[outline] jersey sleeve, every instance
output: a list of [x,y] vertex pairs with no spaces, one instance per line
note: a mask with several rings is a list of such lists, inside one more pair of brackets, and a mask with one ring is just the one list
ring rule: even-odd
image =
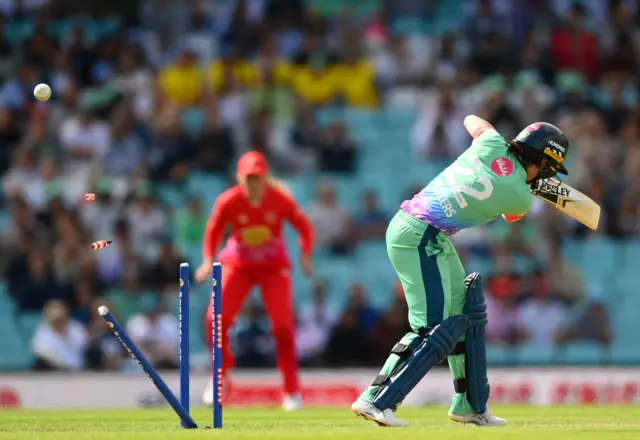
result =
[[472,146],[483,146],[493,148],[501,148],[505,149],[508,145],[502,136],[494,129],[487,129],[481,134],[476,138],[472,141]]
[[522,216],[526,214],[530,211],[533,201],[533,197],[526,185],[521,185],[523,186],[519,186],[509,204],[510,205],[508,211],[510,212],[504,212],[505,215],[510,216]]
[[214,258],[221,243],[228,222],[230,206],[230,197],[228,192],[225,192],[218,197],[212,209],[205,229],[203,244],[203,257],[205,260]]

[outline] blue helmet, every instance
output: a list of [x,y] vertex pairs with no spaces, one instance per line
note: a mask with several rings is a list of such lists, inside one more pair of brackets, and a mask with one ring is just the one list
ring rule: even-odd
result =
[[544,122],[538,122],[531,124],[519,133],[514,140],[519,143],[527,147],[524,156],[532,159],[532,163],[540,164],[543,159],[547,159],[548,168],[541,170],[541,174],[545,177],[551,177],[557,173],[567,175],[568,171],[564,165],[569,149],[569,143],[566,137],[562,131],[554,125]]

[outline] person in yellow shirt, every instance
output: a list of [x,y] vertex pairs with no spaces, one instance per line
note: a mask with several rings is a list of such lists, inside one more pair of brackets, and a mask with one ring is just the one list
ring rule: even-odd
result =
[[225,84],[231,81],[239,86],[245,86],[251,81],[251,73],[248,69],[247,63],[234,51],[227,54],[222,58],[212,62],[208,70],[208,79],[211,87],[214,92],[219,92],[223,89]]
[[295,67],[292,76],[292,86],[296,94],[305,102],[310,104],[319,105],[332,103],[336,98],[338,89],[337,84],[336,71],[336,67],[332,66],[327,66],[324,60],[320,57],[312,57],[309,61],[307,65],[302,65]]
[[338,68],[337,81],[339,88],[338,92],[346,105],[354,107],[369,108],[379,106],[379,96],[376,84],[375,72],[373,66],[366,59],[353,56],[349,56]]
[[184,107],[196,104],[202,99],[203,79],[202,73],[197,63],[197,56],[195,52],[189,48],[185,48],[181,52],[175,62],[162,69],[159,74],[159,86],[162,93],[170,100],[179,105]]
[[290,83],[292,69],[290,64],[278,56],[275,37],[269,34],[263,41],[260,46],[257,56],[252,60],[246,63],[243,70],[243,78],[246,82],[249,88],[264,85],[264,72],[268,70],[271,83],[280,86]]

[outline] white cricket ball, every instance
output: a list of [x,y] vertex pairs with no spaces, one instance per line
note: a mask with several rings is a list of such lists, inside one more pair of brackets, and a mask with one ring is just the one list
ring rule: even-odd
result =
[[52,91],[49,85],[42,83],[41,83],[36,86],[34,90],[34,94],[35,98],[41,101],[48,101],[52,94]]

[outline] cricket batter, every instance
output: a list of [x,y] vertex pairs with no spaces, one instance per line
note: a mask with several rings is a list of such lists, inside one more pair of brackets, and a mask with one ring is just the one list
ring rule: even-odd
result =
[[378,376],[353,404],[352,409],[356,414],[383,426],[400,427],[409,425],[394,415],[399,404],[433,366],[448,359],[455,391],[448,416],[454,421],[485,426],[504,426],[508,421],[493,415],[487,407],[490,389],[487,377],[484,330],[488,322],[480,275],[476,273],[466,275],[458,254],[448,236],[460,230],[487,223],[501,215],[509,222],[520,220],[530,209],[532,204],[531,184],[538,180],[553,177],[558,173],[567,174],[564,163],[568,150],[568,140],[556,126],[542,122],[531,124],[512,141],[506,142],[489,123],[472,114],[464,119],[464,126],[473,138],[472,144],[465,152],[412,199],[405,202],[390,223],[386,234],[387,252],[403,286],[409,309],[409,319],[412,330],[396,344]]

